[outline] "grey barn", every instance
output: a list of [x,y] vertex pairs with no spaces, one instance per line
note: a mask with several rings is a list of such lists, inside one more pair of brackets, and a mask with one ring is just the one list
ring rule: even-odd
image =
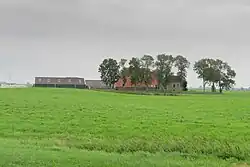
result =
[[96,89],[104,89],[108,88],[108,86],[100,80],[86,80],[86,84],[91,90],[91,88]]
[[82,88],[80,89],[86,88],[86,86],[84,78],[74,77],[35,77],[35,82],[34,87],[47,87],[64,88]]

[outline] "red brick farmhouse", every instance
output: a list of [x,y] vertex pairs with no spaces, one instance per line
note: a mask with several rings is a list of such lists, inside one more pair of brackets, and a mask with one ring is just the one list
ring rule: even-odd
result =
[[[169,78],[169,82],[167,86],[167,90],[181,91],[182,90],[181,83],[180,85],[181,81],[181,80],[179,76],[172,76]],[[122,78],[118,80],[118,81],[115,85],[116,88],[131,88],[136,86],[134,85],[132,85],[130,78],[131,77],[127,77],[127,81],[124,86],[123,84],[123,80]],[[153,88],[157,86],[158,85],[158,81],[154,75],[152,75],[152,82],[149,86],[149,87],[153,87]],[[139,83],[138,82],[137,87],[145,87],[147,86],[143,83]]]

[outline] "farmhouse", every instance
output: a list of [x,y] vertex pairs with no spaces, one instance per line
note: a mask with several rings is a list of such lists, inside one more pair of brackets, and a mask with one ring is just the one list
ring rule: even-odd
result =
[[[167,91],[181,92],[182,90],[181,82],[181,78],[178,76],[177,76],[174,75],[169,77],[169,81],[167,87]],[[118,80],[118,81],[115,85],[116,88],[119,89],[128,89],[133,88],[136,86],[131,83],[130,77],[127,77],[127,81],[128,82],[124,83],[122,78]],[[152,75],[152,81],[150,85],[148,85],[148,86],[151,90],[152,88],[155,89],[158,85],[158,81],[154,75]],[[138,83],[137,85],[137,89],[145,89],[146,87],[146,85],[143,83]]]
[[80,89],[86,88],[86,86],[84,78],[72,77],[35,77],[35,82],[34,87],[47,87],[64,88],[82,88]]

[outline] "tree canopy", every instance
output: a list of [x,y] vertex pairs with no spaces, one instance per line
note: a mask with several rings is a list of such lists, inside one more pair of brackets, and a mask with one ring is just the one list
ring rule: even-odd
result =
[[152,70],[154,67],[154,58],[150,55],[145,55],[141,58],[140,62],[141,60],[141,70],[142,76],[141,76],[142,78],[141,79],[144,84],[145,82],[145,84],[148,89],[148,85],[150,85],[152,81]]
[[120,67],[116,60],[115,60],[111,58],[107,59],[104,59],[102,63],[99,66],[98,72],[102,73],[101,74],[101,78],[103,82],[111,88],[113,88],[115,83],[120,79],[120,75],[119,70]]
[[175,64],[174,64],[177,69],[177,75],[180,76],[181,80],[181,83],[184,91],[188,90],[187,89],[187,70],[190,66],[190,62],[183,56],[179,55],[176,57],[175,58]]
[[[133,57],[129,60],[124,58],[120,59],[119,63],[115,60],[111,58],[105,59],[103,61],[100,65],[98,71],[100,72],[102,81],[107,85],[108,85],[112,88],[116,82],[121,78],[124,86],[129,78],[131,82],[136,88],[140,84],[144,84],[148,88],[152,83],[152,75],[156,78],[158,84],[157,87],[163,90],[165,90],[169,82],[170,76],[175,75],[179,76],[181,80],[181,84],[184,91],[188,91],[187,74],[188,70],[191,64],[185,56],[179,55],[175,56],[164,54],[158,54],[155,59],[152,55],[144,55],[141,57]],[[227,90],[231,89],[235,84],[236,73],[227,62],[219,59],[204,58],[197,61],[193,64],[193,69],[196,73],[198,78],[202,80],[203,84],[203,90],[205,91],[206,84],[210,86],[212,91],[216,91],[216,87],[218,87],[220,91]],[[176,73],[172,72],[175,68]]]
[[235,82],[234,78],[236,77],[236,73],[227,62],[225,62],[219,59],[204,58],[196,62],[195,63],[193,68],[196,73],[197,73],[198,77],[198,78],[203,80],[203,84],[204,90],[205,92],[205,85],[208,84],[211,86],[212,91],[216,91],[215,89],[216,85],[219,86],[220,92],[224,91],[222,90],[224,89],[228,90],[229,89],[235,84]]
[[127,81],[127,76],[129,76],[129,69],[126,67],[127,59],[121,59],[119,63],[120,68],[120,72],[118,73],[120,73],[120,77],[123,81],[123,85],[124,87]]
[[169,80],[169,76],[173,75],[172,69],[174,62],[174,57],[172,55],[160,54],[161,55],[157,55],[157,60],[155,64],[156,68],[157,77],[159,84],[159,85],[164,91],[166,88],[167,84]]

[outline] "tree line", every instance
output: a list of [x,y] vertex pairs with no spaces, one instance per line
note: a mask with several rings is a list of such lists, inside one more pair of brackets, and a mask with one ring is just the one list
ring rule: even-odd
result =
[[[169,80],[170,76],[176,75],[180,77],[182,87],[183,91],[187,91],[187,71],[190,67],[191,63],[189,62],[187,58],[181,55],[174,56],[165,54],[158,54],[155,59],[152,55],[145,55],[141,57],[133,57],[129,60],[125,59],[121,59],[120,61],[110,58],[104,59],[99,66],[98,71],[101,75],[101,80],[107,85],[111,88],[114,88],[114,84],[120,79],[124,80],[123,81],[123,87],[126,83],[129,76],[132,84],[136,87],[138,84],[143,83],[147,88],[151,85],[152,81],[152,73],[154,73],[156,78],[158,82],[157,88],[165,91],[168,83],[170,82]],[[196,73],[198,78],[202,80],[203,84],[203,88],[204,92],[207,85],[211,86],[211,90],[214,92],[216,91],[216,87],[218,87],[221,93],[224,89],[229,90],[235,83],[235,79],[236,73],[227,62],[225,62],[219,59],[204,58],[194,62],[193,69]],[[176,68],[176,73],[172,72]]]

